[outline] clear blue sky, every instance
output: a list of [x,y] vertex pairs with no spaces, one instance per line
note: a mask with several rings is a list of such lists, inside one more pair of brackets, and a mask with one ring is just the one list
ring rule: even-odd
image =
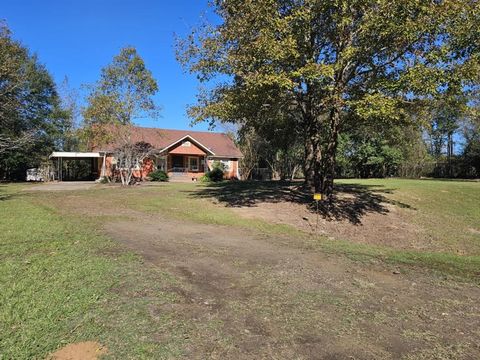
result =
[[[175,59],[174,48],[174,34],[185,35],[191,27],[199,23],[201,17],[208,11],[207,0],[18,0],[1,0],[0,11],[0,19],[5,19],[15,39],[19,40],[40,58],[59,84],[67,75],[71,87],[78,88],[82,84],[95,82],[99,76],[101,68],[108,64],[124,45],[134,45],[159,83],[160,90],[155,100],[163,107],[161,119],[140,121],[140,125],[182,129],[189,127],[190,121],[186,115],[186,106],[195,102],[198,83],[195,77],[185,73]],[[194,127],[197,131],[207,129],[207,124],[201,124]]]

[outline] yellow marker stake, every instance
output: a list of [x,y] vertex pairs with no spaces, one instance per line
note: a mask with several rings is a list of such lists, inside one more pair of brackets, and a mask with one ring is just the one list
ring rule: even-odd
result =
[[318,219],[319,215],[318,210],[318,203],[321,199],[322,201],[322,194],[320,193],[314,193],[313,196],[313,198],[316,202],[316,219],[315,232],[317,232],[318,226]]

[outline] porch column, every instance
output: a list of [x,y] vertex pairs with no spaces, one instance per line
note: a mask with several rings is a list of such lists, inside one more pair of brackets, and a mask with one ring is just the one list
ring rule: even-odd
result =
[[205,172],[209,171],[211,170],[209,164],[208,160],[209,160],[208,156],[205,156],[205,166],[206,170]]

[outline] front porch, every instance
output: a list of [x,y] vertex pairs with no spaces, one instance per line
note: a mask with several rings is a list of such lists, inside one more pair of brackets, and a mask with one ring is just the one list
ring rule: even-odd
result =
[[208,169],[206,166],[206,155],[188,154],[168,154],[157,158],[157,168],[166,172],[171,180],[184,180],[195,181],[205,174]]

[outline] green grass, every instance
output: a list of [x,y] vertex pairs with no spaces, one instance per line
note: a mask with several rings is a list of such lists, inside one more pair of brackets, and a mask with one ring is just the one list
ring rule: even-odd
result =
[[339,184],[352,184],[366,186],[373,191],[380,191],[386,198],[409,205],[415,211],[404,211],[404,213],[411,222],[425,229],[428,235],[438,241],[444,243],[454,249],[462,249],[467,254],[480,255],[480,182],[470,181],[435,180],[378,179],[359,180],[339,180]]
[[406,204],[411,209],[400,209],[408,220],[424,229],[427,235],[438,242],[454,249],[464,249],[463,253],[472,255],[459,255],[458,251],[444,252],[396,250],[386,247],[356,244],[344,241],[326,242],[323,247],[333,252],[342,252],[353,258],[378,259],[394,264],[414,265],[480,282],[480,182],[468,181],[433,180],[380,179],[354,180],[338,180],[339,184],[350,184],[366,186],[372,191],[380,191],[387,199]]
[[340,240],[314,239],[313,241],[318,248],[333,254],[343,254],[353,260],[365,262],[382,262],[396,266],[412,266],[415,268],[422,268],[426,270],[432,270],[441,275],[453,276],[460,280],[472,281],[480,284],[480,256],[461,256],[448,253],[436,252],[399,250],[387,247],[352,243],[351,241]]
[[[192,323],[170,311],[164,310],[153,318],[150,311],[182,301],[172,288],[181,288],[185,285],[164,271],[144,265],[140,258],[126,251],[99,232],[104,217],[76,217],[66,214],[51,204],[50,198],[62,198],[61,194],[21,192],[24,185],[0,185],[0,334],[0,359],[20,359],[43,358],[49,353],[66,344],[79,341],[96,340],[108,346],[112,358],[169,358],[181,356],[189,341],[202,332],[213,332],[222,325],[215,319],[210,323]],[[419,268],[445,275],[454,275],[460,279],[479,282],[480,265],[478,228],[480,216],[480,183],[467,182],[388,179],[384,180],[342,180],[343,184],[356,183],[380,192],[387,198],[410,207],[402,210],[409,220],[424,228],[434,238],[454,247],[459,244],[473,255],[465,256],[451,252],[411,251],[355,243],[343,240],[331,240],[303,232],[287,225],[277,225],[257,219],[242,218],[221,203],[214,203],[211,198],[197,196],[206,186],[199,184],[164,184],[154,187],[96,189],[71,193],[76,196],[100,200],[111,206],[125,207],[148,213],[159,213],[163,216],[209,224],[234,226],[240,229],[266,234],[273,239],[291,238],[297,241],[297,245],[311,250],[344,255],[359,262],[379,262],[414,270]],[[256,189],[253,184],[241,184],[255,195]]]
[[[426,236],[430,236],[441,244],[445,243],[453,248],[465,248],[470,255],[459,254],[455,251],[429,251],[401,250],[383,246],[361,244],[341,239],[333,240],[303,232],[289,225],[271,223],[258,219],[243,218],[215,199],[197,195],[202,194],[206,186],[202,184],[191,184],[173,183],[153,188],[134,190],[138,196],[120,196],[122,204],[147,212],[159,212],[166,216],[209,224],[234,226],[257,231],[267,234],[294,237],[298,238],[298,245],[335,254],[342,254],[354,260],[363,261],[380,261],[394,265],[413,266],[433,270],[441,274],[451,275],[471,281],[479,282],[480,264],[480,235],[473,230],[478,229],[480,216],[480,183],[463,181],[408,180],[402,179],[371,179],[367,180],[339,180],[338,184],[351,184],[364,186],[370,191],[377,192],[395,204],[401,204],[398,211],[403,211],[408,219],[426,230]],[[248,189],[248,196],[256,196],[258,183],[238,183],[239,193]],[[148,191],[148,196],[141,196],[142,191]]]
[[[181,355],[183,346],[183,333],[189,331],[187,327],[172,320],[168,312],[154,322],[149,314],[149,307],[176,302],[176,294],[167,290],[176,280],[161,271],[143,266],[139,258],[118,248],[115,244],[95,231],[97,223],[91,219],[83,220],[63,215],[33,195],[19,194],[19,186],[0,186],[0,307],[0,359],[20,359],[45,358],[47,354],[66,344],[79,341],[95,340],[107,345],[110,350],[110,355],[116,358],[138,358],[145,357],[168,358]],[[161,327],[170,335],[160,342],[140,337]],[[148,293],[148,297],[131,295]]]

